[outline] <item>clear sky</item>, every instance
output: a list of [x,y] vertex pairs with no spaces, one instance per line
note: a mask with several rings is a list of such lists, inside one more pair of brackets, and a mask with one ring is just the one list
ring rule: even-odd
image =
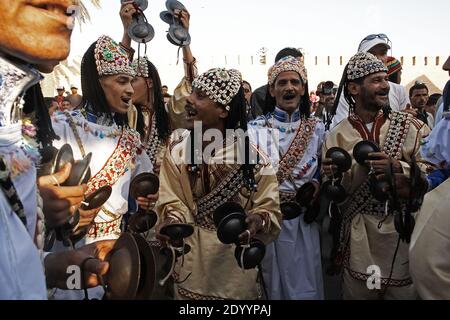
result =
[[[260,47],[268,47],[273,56],[279,49],[287,46],[302,47],[307,54],[323,56],[349,56],[356,52],[360,40],[370,33],[384,33],[389,36],[393,44],[391,56],[450,56],[450,0],[249,0],[184,0],[183,3],[191,13],[191,23],[192,49],[195,56],[256,55]],[[82,55],[89,45],[102,34],[107,34],[118,40],[121,40],[122,28],[119,14],[120,0],[102,0],[102,9],[94,9],[89,0],[85,0],[91,12],[92,22],[82,26],[82,31],[76,26],[72,39],[72,55]],[[159,19],[159,13],[165,9],[165,0],[149,0],[149,7],[146,11],[147,18],[155,29],[155,38],[148,44],[149,58],[158,66],[176,62],[177,48],[169,43],[166,38],[167,25]]]
[[[193,50],[211,53],[247,53],[256,54],[260,47],[279,48],[286,46],[303,47],[307,53],[321,55],[347,55],[354,52],[360,40],[369,33],[386,33],[393,43],[393,55],[448,55],[450,51],[450,1],[445,0],[269,0],[186,0],[182,1],[191,13],[192,25],[191,30]],[[73,36],[73,53],[79,55],[103,32],[120,39],[122,29],[118,13],[121,0],[102,0],[102,9],[98,10],[89,5],[93,19],[92,24],[83,25],[82,32],[77,27]],[[165,0],[149,0],[149,7],[145,12],[156,33],[154,40],[150,44],[150,49],[164,56],[168,49],[171,53],[174,47],[168,43],[165,37],[167,25],[159,19],[159,13],[165,9]]]

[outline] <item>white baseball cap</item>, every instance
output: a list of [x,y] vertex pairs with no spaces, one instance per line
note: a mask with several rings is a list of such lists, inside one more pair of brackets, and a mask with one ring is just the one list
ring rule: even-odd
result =
[[65,90],[64,86],[62,85],[58,85],[56,89],[57,90]]
[[371,34],[364,38],[361,42],[358,49],[358,52],[367,52],[371,49],[377,45],[381,44],[385,46],[388,51],[392,47],[389,45],[390,41],[389,38],[384,34]]

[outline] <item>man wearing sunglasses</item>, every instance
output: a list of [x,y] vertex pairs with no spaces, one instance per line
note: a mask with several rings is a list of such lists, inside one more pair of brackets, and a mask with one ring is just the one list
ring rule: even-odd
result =
[[[384,34],[371,34],[364,38],[360,43],[358,48],[358,52],[368,52],[374,55],[385,64],[387,64],[388,50],[391,49],[392,44],[389,38]],[[400,111],[404,110],[409,102],[408,95],[405,88],[397,83],[389,82],[390,89],[389,92],[389,104],[393,112],[394,111]],[[331,125],[331,129],[348,116],[349,112],[349,107],[344,97],[343,93],[339,95],[339,92],[335,99],[339,101],[336,110],[331,110],[334,114]]]

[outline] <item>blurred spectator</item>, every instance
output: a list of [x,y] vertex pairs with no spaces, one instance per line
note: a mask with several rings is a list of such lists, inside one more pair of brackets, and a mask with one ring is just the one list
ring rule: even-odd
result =
[[429,97],[429,92],[428,88],[424,83],[420,82],[416,82],[415,85],[410,88],[409,92],[409,96],[411,103],[411,107],[416,110],[416,118],[422,121],[428,125],[431,130],[434,126],[434,118],[432,114],[425,111],[425,107],[428,101]]
[[61,107],[61,111],[69,110],[69,111],[73,109],[72,103],[71,102],[69,98],[67,96],[62,102]]
[[71,95],[70,93],[67,97],[69,100],[71,104],[71,109],[77,109],[81,107],[82,100],[82,96],[79,94],[78,93],[78,87],[74,84],[72,84],[71,87]]
[[318,89],[316,93],[320,98],[318,107],[314,115],[325,123],[326,123],[330,117],[330,113],[333,107],[335,100],[335,96],[336,92],[335,85],[332,81],[328,81],[319,83]]
[[433,116],[434,118],[435,116],[437,107],[437,103],[438,101],[442,96],[441,94],[437,93],[430,95],[427,103],[425,107],[425,111],[432,114]]
[[56,88],[57,92],[57,96],[55,96],[55,98],[58,104],[59,108],[61,108],[62,104],[63,99],[64,101],[65,95],[64,97],[65,91],[65,90],[64,86],[60,85]]
[[402,67],[400,61],[393,57],[388,56],[386,65],[388,69],[388,75],[389,81],[393,83],[399,84],[401,83]]
[[248,121],[253,120],[257,117],[256,113],[252,107],[251,106],[252,87],[251,87],[250,83],[244,80],[243,81],[243,86],[244,92],[247,108],[247,119]]

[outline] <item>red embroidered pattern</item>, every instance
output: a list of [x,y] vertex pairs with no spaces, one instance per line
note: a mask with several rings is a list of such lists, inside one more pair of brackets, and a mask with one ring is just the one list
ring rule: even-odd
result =
[[288,150],[285,154],[280,161],[279,169],[277,173],[277,177],[279,184],[280,184],[289,177],[294,169],[296,164],[303,158],[304,153],[307,148],[311,138],[312,137],[318,120],[316,118],[312,118],[307,120],[302,120],[296,135],[291,144]]
[[93,238],[104,237],[112,234],[115,235],[120,236],[121,232],[120,228],[122,219],[122,215],[121,214],[118,218],[112,221],[108,222],[102,222],[98,223],[98,222],[94,223],[89,230],[87,237]]
[[129,162],[134,163],[136,158],[139,140],[139,135],[136,131],[124,130],[120,138],[116,148],[101,170],[89,180],[87,193],[89,194],[106,185],[113,186],[118,180],[128,169]]
[[381,110],[379,112],[374,120],[374,124],[371,132],[369,132],[366,126],[358,115],[353,113],[348,117],[349,123],[353,126],[355,130],[357,130],[363,139],[364,140],[369,140],[375,142],[379,145],[380,144],[379,137],[381,128],[386,121],[386,118]]

